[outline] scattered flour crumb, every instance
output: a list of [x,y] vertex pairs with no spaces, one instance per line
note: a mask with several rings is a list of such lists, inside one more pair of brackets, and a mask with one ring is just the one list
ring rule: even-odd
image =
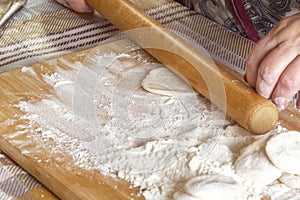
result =
[[23,66],[21,69],[22,72],[24,73],[28,73],[32,75],[37,77],[37,73],[35,71],[33,67],[31,67]]

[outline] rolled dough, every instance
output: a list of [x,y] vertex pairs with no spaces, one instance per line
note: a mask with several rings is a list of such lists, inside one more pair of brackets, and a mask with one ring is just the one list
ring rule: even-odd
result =
[[300,174],[300,132],[294,131],[287,131],[289,132],[284,132],[277,135],[272,136],[268,141],[266,145],[266,152],[269,158],[275,166],[276,166],[283,171],[292,174]]
[[196,198],[186,193],[182,192],[176,192],[175,194],[174,192],[173,199],[176,200],[198,200],[198,198]]
[[269,137],[270,136],[265,136],[254,142],[242,150],[241,154],[238,158],[235,163],[235,167],[236,173],[245,179],[252,182],[256,185],[267,185],[273,182],[280,177],[282,172],[270,162],[265,152],[265,145]]
[[145,78],[142,82],[142,87],[147,91],[157,94],[169,96],[190,96],[198,94],[193,90],[191,86],[189,85],[166,67],[159,67],[157,68],[152,70]]
[[283,173],[281,177],[279,178],[280,182],[281,182],[288,186],[288,187],[295,188],[300,188],[300,176],[298,175],[293,174]]
[[200,200],[211,200],[220,199],[224,200],[241,199],[242,194],[242,190],[240,185],[231,177],[217,174],[211,174],[207,175],[204,175],[192,178],[186,183],[185,188],[186,192],[192,196],[195,197]]

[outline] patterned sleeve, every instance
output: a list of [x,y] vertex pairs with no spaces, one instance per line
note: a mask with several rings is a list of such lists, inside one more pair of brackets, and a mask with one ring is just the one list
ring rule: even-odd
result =
[[207,17],[223,26],[252,40],[256,42],[268,32],[277,22],[286,17],[299,12],[300,8],[300,4],[299,0],[229,0],[175,0],[191,9]]

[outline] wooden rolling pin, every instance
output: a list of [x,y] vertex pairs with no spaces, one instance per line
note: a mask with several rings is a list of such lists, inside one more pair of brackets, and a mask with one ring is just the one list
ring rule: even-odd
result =
[[142,10],[128,0],[88,0],[88,4],[110,21],[130,38],[154,57],[169,68],[178,75],[189,83],[194,89],[207,98],[243,127],[255,134],[262,134],[272,130],[278,119],[278,111],[276,106],[271,102],[261,97],[252,89],[224,70],[219,63],[218,65],[208,56],[194,47],[188,42],[172,32],[163,27],[164,26],[148,15]]

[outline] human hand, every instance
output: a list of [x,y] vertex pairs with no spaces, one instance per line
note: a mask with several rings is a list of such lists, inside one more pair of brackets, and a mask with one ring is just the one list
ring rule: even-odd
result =
[[59,3],[64,6],[73,10],[77,12],[84,13],[89,13],[93,11],[91,7],[89,6],[85,0],[55,0]]
[[[262,96],[273,101],[280,109],[284,109],[288,104],[292,98],[300,89],[300,14],[294,15],[284,19],[280,22],[263,38],[258,42],[249,55],[246,64],[246,80],[252,87],[256,88],[256,91]],[[300,99],[297,103],[297,108],[300,109]]]

